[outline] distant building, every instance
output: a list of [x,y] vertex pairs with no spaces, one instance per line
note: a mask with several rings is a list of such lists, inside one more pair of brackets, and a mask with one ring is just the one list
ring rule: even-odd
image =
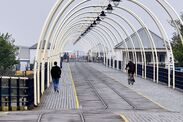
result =
[[[126,39],[115,46],[115,50],[122,51],[122,63],[127,57],[128,59],[127,54],[129,51],[129,58],[133,60],[133,53],[131,52],[135,52],[136,50],[137,57],[137,61],[139,64],[143,63],[142,61],[142,57],[141,53],[142,47],[139,42],[137,35],[138,34],[133,33],[130,37],[126,38]],[[156,34],[154,32],[150,31],[151,36],[154,41],[154,43],[156,47],[158,58],[158,60],[160,64],[165,66],[168,61],[169,57],[170,57],[170,53],[169,52],[167,53],[166,49],[165,44],[162,38]],[[137,31],[141,39],[143,44],[146,57],[146,63],[148,64],[152,64],[153,60],[152,51],[152,45],[150,40],[144,28],[142,28]],[[134,44],[134,48],[131,42],[131,38]],[[126,48],[126,45],[127,45],[128,48]],[[167,48],[169,48],[168,46]],[[125,43],[126,41],[126,44]],[[135,48],[135,51],[134,50]]]
[[17,56],[16,57],[19,62],[18,66],[17,64],[16,66],[16,70],[19,70],[24,71],[30,69],[30,56],[29,47],[21,46],[16,46],[18,47]]
[[[29,48],[30,52],[30,63],[31,69],[33,69],[33,65],[34,65],[36,53],[38,43],[37,43],[33,45]],[[51,44],[49,44],[48,49],[50,49]],[[45,41],[44,42],[45,44]]]
[[34,64],[36,54],[37,44],[37,43],[33,45],[29,48],[30,54],[30,64]]

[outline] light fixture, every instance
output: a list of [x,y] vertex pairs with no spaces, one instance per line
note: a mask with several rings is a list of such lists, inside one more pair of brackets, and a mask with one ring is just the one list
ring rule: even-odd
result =
[[104,11],[102,11],[100,15],[101,19],[104,19],[106,15]]
[[114,4],[115,7],[116,5],[116,8],[119,4],[121,0],[112,0]]
[[98,16],[96,20],[96,23],[99,24],[101,20],[99,16]]
[[95,26],[97,25],[96,21],[94,21],[92,25]]
[[94,27],[92,23],[90,26],[90,28]]
[[106,9],[108,13],[112,13],[113,8],[111,4],[108,4],[107,8]]
[[106,9],[108,13],[112,13],[112,9],[113,10],[111,3],[110,5],[110,2]]

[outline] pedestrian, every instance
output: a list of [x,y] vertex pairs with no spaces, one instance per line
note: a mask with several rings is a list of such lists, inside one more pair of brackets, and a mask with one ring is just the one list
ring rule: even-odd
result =
[[67,62],[69,62],[69,54],[68,51],[66,55],[68,56],[66,56],[67,58]]
[[59,93],[58,87],[59,85],[59,79],[61,76],[61,70],[59,66],[57,66],[57,62],[55,60],[54,65],[51,70],[51,74],[53,83],[54,91]]
[[135,69],[135,64],[130,60],[126,66],[126,68],[124,69],[128,70],[128,82],[129,86],[131,82],[132,86],[135,81],[134,77]]

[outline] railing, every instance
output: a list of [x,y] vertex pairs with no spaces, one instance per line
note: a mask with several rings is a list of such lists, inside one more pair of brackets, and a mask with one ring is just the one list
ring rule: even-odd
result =
[[122,68],[121,63],[123,62],[120,61],[118,62],[119,66],[120,71]]
[[114,63],[114,68],[117,68],[117,60],[115,60]]
[[[158,77],[160,82],[167,84],[168,84],[168,69],[160,67],[159,68]],[[175,87],[178,88],[183,89],[183,72],[179,72],[175,71]],[[153,74],[154,76],[153,71],[153,66],[146,66],[146,76],[147,78],[152,80],[153,78]],[[139,76],[143,76],[141,74],[142,69],[142,65],[140,64],[138,64],[137,69],[138,67],[137,71]],[[173,77],[172,73],[173,74],[171,70],[171,76],[170,74],[171,81],[171,85],[173,85]],[[157,79],[157,76],[155,72],[155,79]],[[154,69],[157,70],[157,68]]]
[[34,100],[34,94],[33,79],[31,79],[24,77],[0,77],[0,111],[5,111],[20,110],[24,110],[33,108]]
[[137,70],[138,68],[137,72],[137,76],[138,75],[142,76],[142,65],[137,64]]
[[[159,67],[158,73],[158,77],[159,81],[168,85],[168,69],[161,67]],[[183,72],[181,72],[175,71],[175,87],[181,89],[183,89]],[[155,75],[153,71],[153,66],[151,65],[147,65],[146,68],[146,78],[152,80],[153,80],[154,74],[155,76],[155,80],[157,80],[157,76],[156,71],[157,73],[157,67],[155,67]],[[122,61],[119,61],[115,60],[114,64],[113,63],[113,60],[111,59],[112,60],[105,58],[105,61],[108,61],[106,65],[106,66],[110,67],[114,67],[112,66],[114,65],[115,68],[117,68],[117,63],[118,61],[118,68],[121,70],[123,66],[122,65]],[[141,64],[137,64],[137,74],[138,76],[142,76],[142,74],[145,75],[142,73],[144,69]],[[173,73],[171,70],[170,79],[171,77],[170,81],[171,80],[170,84],[173,85]],[[111,66],[109,62],[111,61]]]

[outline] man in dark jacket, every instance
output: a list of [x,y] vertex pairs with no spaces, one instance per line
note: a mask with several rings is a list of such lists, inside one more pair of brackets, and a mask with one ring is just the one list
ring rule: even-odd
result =
[[59,92],[58,88],[59,84],[59,79],[61,76],[61,70],[59,66],[57,66],[57,62],[54,62],[54,65],[51,70],[51,74],[53,82],[54,90],[54,91]]
[[135,64],[131,61],[130,60],[128,64],[127,64],[125,69],[128,70],[128,84],[130,84],[131,82],[132,86],[135,81],[134,78],[135,68]]

